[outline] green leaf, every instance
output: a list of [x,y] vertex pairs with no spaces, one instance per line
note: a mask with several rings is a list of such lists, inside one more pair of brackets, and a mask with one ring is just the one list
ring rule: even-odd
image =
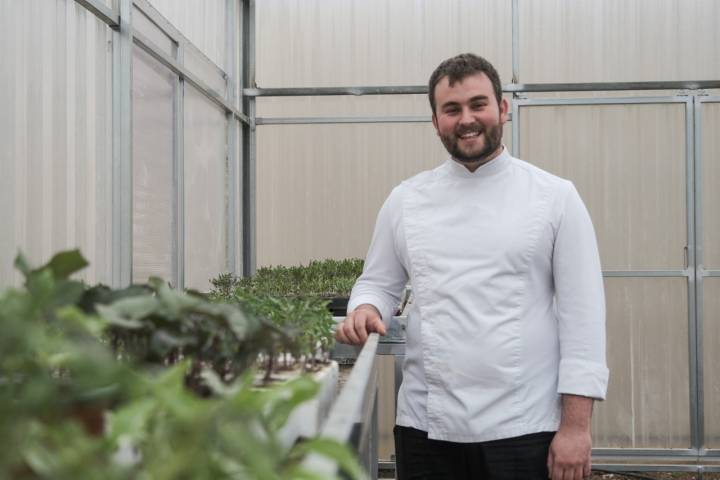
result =
[[27,278],[31,273],[32,269],[29,264],[26,257],[22,253],[18,253],[16,257],[14,262],[14,266]]
[[132,330],[142,328],[143,324],[138,320],[128,318],[118,311],[112,306],[97,305],[96,307],[98,312],[110,325]]
[[72,274],[84,268],[90,264],[87,261],[82,255],[78,249],[60,252],[53,256],[51,260],[45,265],[39,268],[43,269],[47,268],[51,270],[56,279],[66,279]]
[[347,445],[341,443],[335,440],[326,438],[313,438],[297,444],[292,448],[292,454],[303,457],[310,453],[316,453],[331,459],[335,461],[344,472],[351,478],[357,480],[369,478],[358,462],[354,454]]

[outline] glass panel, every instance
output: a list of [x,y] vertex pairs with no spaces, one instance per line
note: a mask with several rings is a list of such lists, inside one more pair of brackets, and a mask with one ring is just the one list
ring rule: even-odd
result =
[[[448,156],[430,123],[393,124],[310,125],[271,125],[257,127],[257,266],[307,264],[311,259],[365,257],[379,209],[392,188],[408,177],[441,164]],[[504,138],[509,148],[510,127],[507,123]]]
[[520,78],[523,83],[638,81],[715,79],[720,77],[720,58],[716,55],[717,37],[717,20],[720,16],[720,3],[709,1],[679,2],[675,0],[637,0],[630,2],[622,0],[547,0],[540,2],[529,0],[519,0],[520,36]]
[[687,282],[685,278],[631,278],[609,277],[605,281],[607,307],[608,357],[610,380],[606,402],[597,402],[593,420],[594,447],[607,448],[690,448],[688,350],[688,323]]
[[165,53],[169,56],[174,58],[175,54],[175,44],[171,39],[140,10],[136,7],[133,7],[133,16],[132,18],[133,28],[151,41],[161,49]]
[[599,244],[603,268],[608,270],[684,268],[684,248],[686,244],[686,191],[685,104],[659,104],[652,105],[527,106],[520,109],[521,158],[555,174],[573,181],[586,204],[593,220]]
[[185,145],[184,154],[185,202],[185,287],[207,292],[210,288],[209,280],[228,270],[227,263],[227,189],[226,185],[227,167],[226,156],[227,134],[226,117],[224,113],[193,87],[187,86],[185,93]]
[[174,194],[173,163],[174,141],[173,131],[174,115],[174,96],[176,77],[140,49],[134,48],[133,53],[133,271],[133,282],[145,282],[149,276],[158,276],[175,284],[173,272],[174,256]]
[[709,103],[702,103],[701,131],[702,139],[701,149],[702,187],[702,246],[703,250],[702,261],[705,268],[710,269],[720,269],[720,219],[715,206],[720,205],[720,139],[717,133],[720,129],[720,103]]
[[463,51],[478,52],[494,63],[504,81],[509,83],[512,75],[511,2],[504,0],[457,0],[450,2],[419,2],[415,0],[367,0],[352,2],[343,1],[307,0],[292,2],[281,0],[264,0],[256,3],[257,65],[257,83],[263,87],[354,85],[425,85],[431,73],[442,60]]

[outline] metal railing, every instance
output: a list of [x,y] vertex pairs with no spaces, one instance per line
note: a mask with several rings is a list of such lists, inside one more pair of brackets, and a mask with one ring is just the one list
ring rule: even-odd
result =
[[[361,464],[372,480],[378,477],[378,418],[377,414],[378,396],[377,367],[376,357],[379,341],[379,334],[371,334],[362,348],[342,345],[341,350],[351,352],[355,361],[350,375],[331,409],[327,420],[320,433],[321,437],[332,439],[351,446],[357,453]],[[331,477],[343,475],[338,464],[329,458],[314,454],[309,456],[304,465],[308,470],[321,475]]]

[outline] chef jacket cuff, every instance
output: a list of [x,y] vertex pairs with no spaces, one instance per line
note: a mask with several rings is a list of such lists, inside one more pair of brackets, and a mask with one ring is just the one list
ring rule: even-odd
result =
[[600,400],[604,400],[606,396],[609,375],[609,371],[605,364],[596,362],[574,359],[562,359],[559,367],[558,390],[558,394],[569,394],[588,397]]
[[383,321],[386,325],[389,325],[391,319],[394,311],[394,306],[388,305],[377,297],[369,294],[362,294],[352,297],[348,303],[347,313],[351,312],[360,305],[365,304],[369,304],[375,306],[380,313]]

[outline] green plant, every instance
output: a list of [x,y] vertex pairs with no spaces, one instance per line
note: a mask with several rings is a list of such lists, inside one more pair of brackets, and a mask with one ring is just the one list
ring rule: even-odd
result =
[[[16,262],[26,277],[24,288],[0,292],[0,432],[4,447],[0,451],[0,478],[43,479],[165,479],[178,478],[209,479],[222,478],[245,479],[317,478],[302,469],[302,458],[310,451],[333,457],[355,478],[361,473],[347,447],[317,438],[289,449],[280,447],[276,433],[296,406],[315,395],[316,383],[306,378],[260,390],[252,386],[252,370],[237,371],[235,379],[227,380],[207,365],[216,359],[197,362],[191,355],[204,355],[219,335],[244,335],[249,342],[261,329],[252,330],[252,320],[242,324],[236,305],[209,304],[197,295],[176,295],[159,280],[139,289],[114,292],[102,287],[88,288],[68,277],[87,264],[78,252],[62,252],[44,266],[33,270],[21,255]],[[211,323],[215,329],[201,341],[186,341],[187,357],[168,369],[123,350],[122,360],[111,347],[108,332],[123,324],[123,335],[144,326],[164,327],[170,323],[168,335],[177,335],[176,324]],[[197,367],[197,375],[214,395],[204,399],[186,387],[187,371]],[[174,343],[163,336],[155,346],[150,334],[152,356]],[[86,412],[110,420],[98,428],[87,424]],[[109,300],[105,307],[89,300],[94,294]],[[91,312],[105,311],[106,317]]]
[[256,294],[266,294],[284,297],[319,297],[324,298],[349,296],[351,290],[358,277],[362,272],[364,261],[359,259],[334,260],[329,259],[321,261],[312,261],[306,266],[284,266],[264,267],[257,270],[256,274],[248,278],[237,278],[225,273],[210,281],[214,287],[211,293],[215,298],[229,298],[237,288]]

